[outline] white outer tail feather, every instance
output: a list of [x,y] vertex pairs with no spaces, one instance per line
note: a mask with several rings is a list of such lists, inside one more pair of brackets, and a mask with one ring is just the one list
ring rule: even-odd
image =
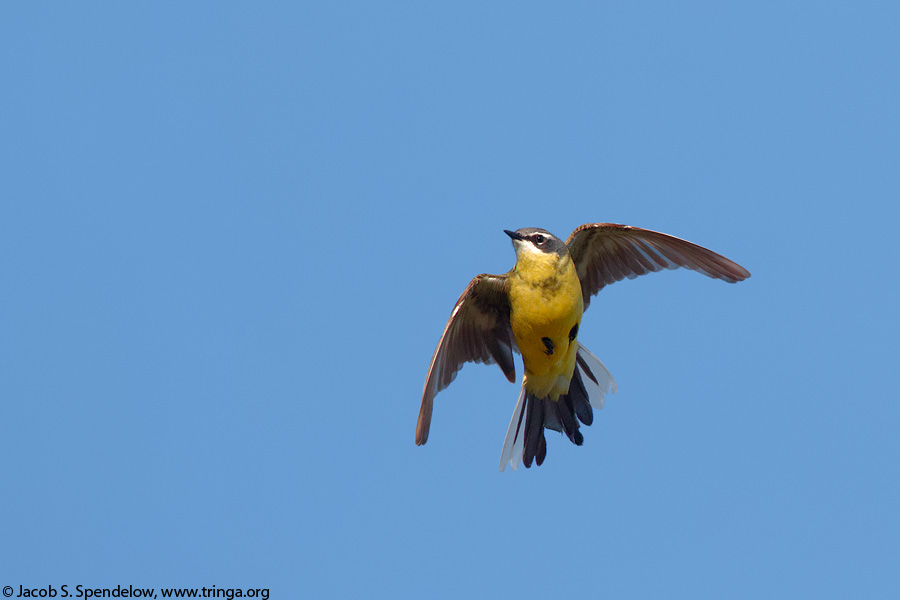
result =
[[504,471],[507,463],[511,464],[513,470],[517,470],[521,460],[524,442],[524,420],[518,432],[520,434],[516,436],[519,417],[524,407],[526,392],[525,394],[524,381],[513,413],[501,453],[500,466],[500,472]]
[[597,380],[596,384],[587,376],[582,377],[582,380],[588,393],[589,400],[593,408],[599,410],[603,408],[605,403],[605,395],[609,393],[614,393],[618,390],[615,380],[610,372],[601,361],[582,344],[578,342],[579,348],[578,353],[587,364],[590,369]]

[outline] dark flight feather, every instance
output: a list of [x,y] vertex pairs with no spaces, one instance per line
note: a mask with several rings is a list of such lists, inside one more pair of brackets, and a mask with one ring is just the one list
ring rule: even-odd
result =
[[639,228],[610,223],[584,224],[573,231],[566,242],[581,282],[585,311],[589,304],[590,298],[604,287],[625,278],[632,278],[664,269],[687,268],[730,283],[742,281],[751,275],[748,271],[736,263],[706,248],[667,234]]
[[473,279],[456,303],[433,356],[426,379],[415,437],[416,444],[421,445],[427,442],[432,417],[434,396],[449,385],[466,362],[487,363],[497,363],[510,382],[516,381],[513,351],[517,350],[510,326],[507,276],[482,274]]

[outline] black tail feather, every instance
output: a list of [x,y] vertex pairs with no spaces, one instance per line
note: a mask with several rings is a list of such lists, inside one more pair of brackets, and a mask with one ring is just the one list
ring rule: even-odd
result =
[[535,457],[535,462],[537,466],[541,465],[546,457],[546,441],[545,437],[541,431],[538,449],[537,453]]
[[[545,446],[544,434],[543,433],[544,419],[543,402],[538,400],[530,394],[526,396],[527,412],[523,453],[523,464],[529,469],[538,452],[542,442]],[[538,464],[543,461],[542,457]]]
[[556,403],[563,426],[564,432],[570,440],[577,445],[581,445],[579,442],[580,434],[578,431],[579,425],[576,419],[571,399],[568,394],[560,397]]
[[568,395],[572,400],[574,411],[580,421],[586,426],[590,426],[593,421],[593,411],[589,399],[588,394],[581,377],[580,371],[576,367],[571,381]]

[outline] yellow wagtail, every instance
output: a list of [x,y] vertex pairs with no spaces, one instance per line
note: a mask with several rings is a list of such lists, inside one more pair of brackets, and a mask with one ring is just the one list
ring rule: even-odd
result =
[[501,454],[500,471],[509,463],[516,470],[520,456],[526,467],[541,465],[546,455],[545,427],[564,433],[576,446],[583,443],[578,421],[587,426],[593,422],[593,408],[602,409],[605,393],[615,392],[615,381],[604,365],[576,339],[580,322],[592,296],[608,284],[663,269],[687,268],[730,283],[744,280],[751,274],[737,263],[696,244],[662,233],[618,224],[600,223],[580,225],[564,242],[541,228],[528,228],[504,232],[512,238],[517,264],[505,275],[482,274],[474,278],[457,301],[431,360],[424,388],[415,439],[418,446],[427,443],[435,395],[450,384],[465,362],[497,363],[510,382],[515,382],[514,350],[522,354],[525,376]]

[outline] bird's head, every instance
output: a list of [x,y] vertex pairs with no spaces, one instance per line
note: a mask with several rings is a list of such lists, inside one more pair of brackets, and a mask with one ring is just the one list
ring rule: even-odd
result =
[[528,255],[556,255],[552,258],[562,258],[568,254],[568,248],[564,242],[546,230],[539,228],[523,228],[515,231],[503,230],[513,240],[513,244],[518,260]]
[[571,261],[566,243],[542,228],[523,228],[513,231],[504,230],[512,239],[517,259],[515,270],[527,279],[538,280],[548,277],[555,277],[556,273],[563,271]]

